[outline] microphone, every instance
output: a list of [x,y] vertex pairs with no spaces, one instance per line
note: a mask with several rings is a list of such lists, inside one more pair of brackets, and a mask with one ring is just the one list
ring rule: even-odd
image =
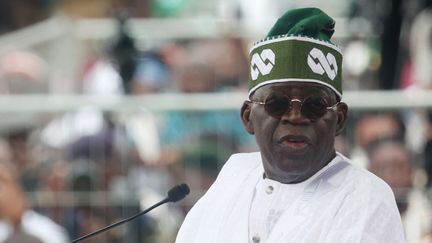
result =
[[170,189],[167,194],[168,194],[167,198],[169,202],[176,202],[182,199],[187,195],[189,194],[190,190],[187,184],[180,184]]
[[72,243],[79,242],[94,236],[98,234],[106,231],[114,227],[115,227],[132,220],[140,216],[145,214],[155,208],[159,206],[168,202],[176,202],[184,198],[189,194],[190,190],[187,184],[180,184],[170,189],[167,194],[167,197],[161,201],[155,204],[149,208],[137,214],[125,219],[118,222],[112,224],[106,227],[100,229],[94,232],[78,238],[70,242]]

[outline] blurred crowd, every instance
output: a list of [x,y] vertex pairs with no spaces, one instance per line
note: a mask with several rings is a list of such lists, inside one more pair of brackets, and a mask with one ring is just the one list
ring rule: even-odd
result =
[[[185,213],[213,182],[220,168],[232,153],[253,151],[257,148],[252,138],[244,129],[237,110],[218,110],[198,111],[170,110],[155,113],[145,108],[127,113],[106,112],[90,105],[74,111],[61,113],[35,112],[21,114],[1,111],[0,132],[0,242],[66,242],[138,212],[163,199],[172,185],[185,182],[191,187],[191,195],[181,203],[160,207],[153,212],[125,225],[100,235],[87,242],[172,242]],[[137,41],[127,28],[129,17],[179,17],[192,14],[200,5],[193,1],[119,1],[96,1],[41,0],[37,1],[0,1],[0,44],[3,37],[47,18],[60,9],[66,14],[76,17],[105,17],[113,15],[112,8],[127,10],[114,15],[118,28],[114,38],[104,42],[82,41],[71,49],[72,36],[61,41],[68,50],[58,49],[58,45],[42,45],[37,48],[5,46],[0,47],[0,96],[67,93],[107,97],[142,96],[160,94],[188,94],[244,92],[246,96],[248,73],[248,39],[230,36],[215,38],[190,38],[163,40],[149,48],[139,48]],[[429,90],[432,86],[432,1],[358,0],[350,2],[341,12],[346,14],[346,36],[338,37],[344,56],[344,90]],[[351,158],[359,166],[367,168],[388,183],[394,191],[409,242],[432,242],[432,112],[427,109],[401,109],[388,111],[371,110],[351,111],[346,131],[337,140],[338,150]],[[267,7],[267,15],[259,17],[270,19],[283,9],[302,6],[298,1],[267,6],[264,1],[255,1],[260,11],[251,7],[248,1],[222,1],[215,17],[253,19]],[[70,66],[68,70],[58,69],[57,62],[63,62]],[[77,56],[81,57],[77,63],[70,60]],[[260,27],[253,23],[247,28]],[[151,108],[152,103],[142,105]]]

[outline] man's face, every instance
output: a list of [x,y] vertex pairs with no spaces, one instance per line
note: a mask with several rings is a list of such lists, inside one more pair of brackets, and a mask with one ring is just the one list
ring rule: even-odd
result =
[[[283,183],[296,183],[306,180],[327,164],[335,156],[334,143],[335,136],[341,132],[345,124],[347,112],[347,107],[345,103],[341,103],[337,105],[337,111],[331,110],[326,111],[322,117],[315,119],[311,119],[305,116],[301,112],[301,106],[299,102],[292,102],[292,109],[287,111],[280,117],[274,117],[268,114],[262,105],[245,102],[242,108],[241,113],[242,119],[248,132],[255,135],[257,143],[260,149],[267,178],[276,180]],[[337,103],[335,94],[328,88],[322,85],[311,83],[290,82],[267,85],[256,90],[250,100],[259,101],[265,101],[267,97],[271,97],[275,95],[283,95],[293,99],[303,100],[308,97],[321,97],[327,102],[328,106],[332,106]]]
[[392,143],[384,144],[375,147],[375,149],[370,155],[370,162],[368,168],[370,171],[385,181],[395,192],[396,196],[407,192],[412,185],[412,161],[409,152],[402,144]]
[[389,142],[376,145],[373,150],[369,155],[369,162],[368,169],[373,173],[385,181],[392,189],[395,195],[398,208],[401,214],[405,213],[408,207],[408,202],[407,198],[412,186],[413,162],[410,154],[407,148],[402,144],[395,142]]

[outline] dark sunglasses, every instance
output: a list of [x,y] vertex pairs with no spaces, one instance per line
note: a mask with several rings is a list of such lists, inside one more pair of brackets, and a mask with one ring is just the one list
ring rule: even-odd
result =
[[292,99],[286,96],[282,95],[271,95],[263,102],[251,100],[247,101],[254,104],[263,105],[266,112],[271,116],[279,119],[287,112],[292,111],[293,103],[296,102],[300,103],[300,109],[302,116],[309,119],[314,120],[321,118],[328,110],[332,110],[336,111],[339,102],[330,107],[327,102],[323,97],[317,96],[311,96],[306,98],[302,101],[298,99]]

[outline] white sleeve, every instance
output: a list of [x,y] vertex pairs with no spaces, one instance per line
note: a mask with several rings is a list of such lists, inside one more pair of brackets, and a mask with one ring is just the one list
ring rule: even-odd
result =
[[335,220],[325,241],[327,243],[386,243],[390,242],[395,243],[405,243],[406,241],[400,215],[395,202],[393,194],[389,188],[382,188],[382,191],[375,191],[370,197],[366,193],[359,198],[359,192],[355,191],[347,196],[337,214]]
[[223,167],[214,183],[204,195],[192,208],[188,213],[177,235],[175,243],[202,243],[202,239],[199,235],[212,235],[213,230],[215,230],[214,223],[210,220],[207,219],[213,217],[218,213],[215,209],[226,201],[231,199],[248,173],[259,165],[260,161],[256,159],[258,157],[252,154],[246,155],[233,154],[228,160]]
[[212,210],[212,206],[222,193],[225,187],[227,177],[229,178],[232,171],[231,166],[232,156],[225,164],[219,174],[215,181],[208,190],[195,204],[189,211],[186,216],[180,228],[176,238],[176,243],[196,243],[197,233],[201,227],[200,227],[203,222],[202,218],[210,211]]
[[66,230],[47,217],[35,212],[29,209],[24,215],[22,221],[21,226],[23,230],[27,233],[32,235],[40,239],[45,243],[68,243],[69,241],[68,236]]

